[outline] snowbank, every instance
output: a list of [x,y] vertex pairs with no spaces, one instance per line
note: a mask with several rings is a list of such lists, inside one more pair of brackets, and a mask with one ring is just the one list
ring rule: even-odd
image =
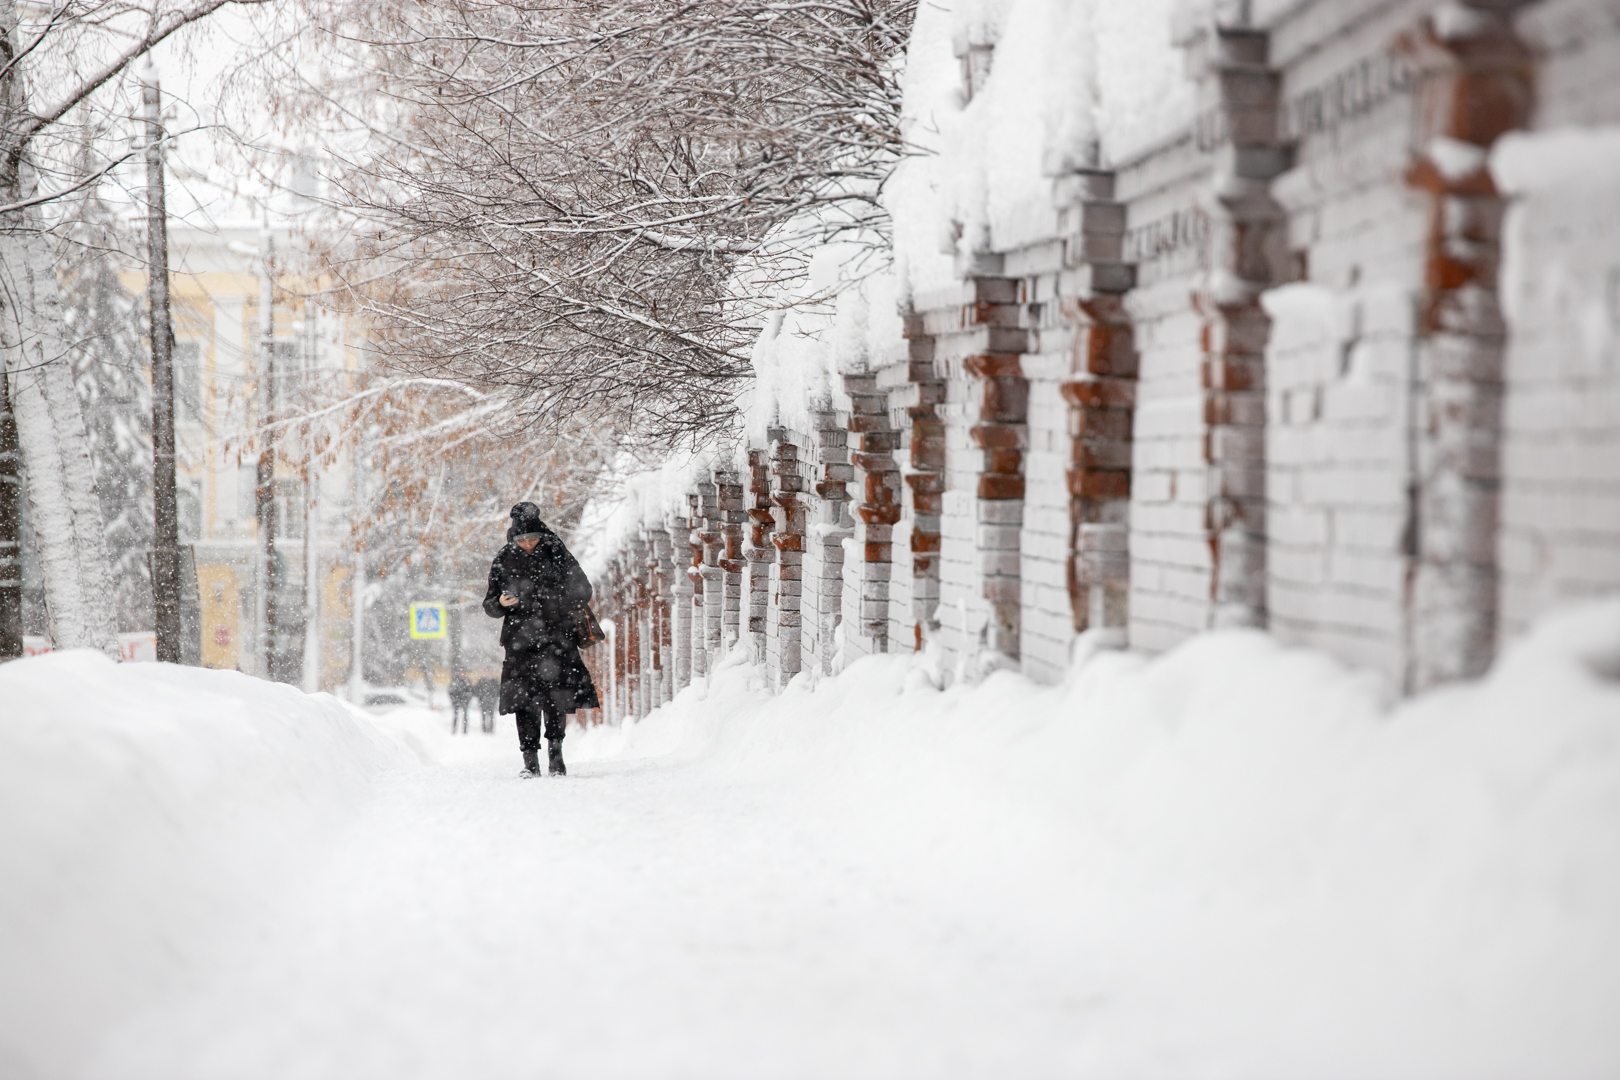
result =
[[99,653],[79,649],[0,665],[0,962],[0,1076],[22,1078],[46,1074],[40,1061],[52,1062],[52,1075],[82,1049],[86,1033],[191,979],[221,934],[240,929],[245,904],[369,794],[376,774],[424,760],[423,744],[407,731],[391,736],[329,695],[312,695],[238,674],[153,664],[117,664]]
[[[405,709],[369,721],[333,701],[237,676],[63,654],[0,666],[0,1046],[1,1076],[534,1076],[893,1076],[1356,1078],[1614,1077],[1620,1061],[1620,601],[1558,614],[1507,651],[1488,679],[1392,706],[1378,677],[1250,631],[1204,635],[1157,659],[1104,651],[1081,657],[1064,686],[1040,687],[1009,672],[940,692],[934,656],[875,656],[817,684],[803,676],[774,698],[741,653],[642,723],[573,734],[567,781],[518,782],[510,732],[450,740],[444,716]],[[340,828],[374,790],[368,827]],[[426,756],[471,767],[398,772]],[[536,903],[566,897],[537,925]]]
[[925,659],[874,657],[813,688],[803,678],[772,699],[749,667],[735,662],[638,725],[593,737],[621,755],[687,758],[799,800],[803,828],[837,832],[914,886],[979,893],[1009,927],[1046,935],[1057,951],[1078,934],[1070,993],[1076,1003],[1075,1045],[1064,1075],[1302,1077],[1596,1077],[1620,1074],[1620,771],[1620,603],[1557,615],[1506,654],[1488,679],[1389,708],[1379,678],[1251,631],[1204,635],[1158,660],[1102,651],[1075,669],[1067,685],[1046,689],[1004,672],[975,687],[936,691]]

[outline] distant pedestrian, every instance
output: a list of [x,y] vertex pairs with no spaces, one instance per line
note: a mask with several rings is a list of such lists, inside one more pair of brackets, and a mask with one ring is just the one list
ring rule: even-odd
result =
[[467,722],[470,703],[473,696],[473,686],[467,678],[458,672],[450,680],[448,692],[452,707],[452,721],[451,732],[455,735],[459,719],[462,734],[467,733]]
[[560,538],[542,522],[538,506],[522,501],[511,509],[506,544],[493,559],[483,608],[489,616],[504,619],[499,641],[505,649],[500,688],[500,712],[515,714],[526,776],[539,775],[538,750],[542,733],[548,744],[550,774],[566,774],[561,750],[568,714],[578,709],[600,707],[595,687],[579,651],[580,633],[577,615],[585,610],[593,592],[589,581]]
[[499,690],[499,681],[489,676],[481,676],[474,684],[474,692],[480,707],[483,733],[492,734],[495,728],[495,716],[498,702]]

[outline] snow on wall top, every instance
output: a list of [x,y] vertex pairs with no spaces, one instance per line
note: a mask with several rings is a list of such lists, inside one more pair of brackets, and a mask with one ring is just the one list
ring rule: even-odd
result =
[[1192,122],[1196,105],[1195,86],[1184,74],[1183,53],[1171,42],[1176,0],[1138,0],[1130,5],[1105,0],[963,0],[955,5],[921,5],[908,49],[904,83],[906,136],[923,154],[902,164],[887,186],[885,201],[895,220],[896,255],[906,295],[926,294],[951,285],[957,278],[956,255],[1010,249],[1053,236],[1057,226],[1051,186],[1052,177],[1082,167],[1120,162],[1166,139]]
[[[773,298],[781,310],[768,321],[752,351],[754,379],[743,399],[741,435],[761,446],[773,427],[808,433],[817,410],[844,407],[839,374],[865,370],[901,342],[900,309],[916,298],[951,287],[959,280],[958,256],[989,250],[1006,250],[1053,236],[1057,229],[1052,178],[1081,166],[1120,162],[1162,141],[1190,123],[1195,111],[1194,85],[1183,74],[1183,54],[1172,42],[1172,22],[1208,16],[1173,0],[959,0],[920,5],[905,56],[903,134],[918,153],[902,161],[884,186],[883,201],[893,221],[893,270],[873,272],[870,249],[845,241],[822,245],[811,254],[809,274],[796,293]],[[625,478],[622,501],[601,511],[593,551],[610,553],[647,518],[683,509],[690,483],[740,446],[733,441]],[[814,235],[814,222],[790,222],[786,234]]]

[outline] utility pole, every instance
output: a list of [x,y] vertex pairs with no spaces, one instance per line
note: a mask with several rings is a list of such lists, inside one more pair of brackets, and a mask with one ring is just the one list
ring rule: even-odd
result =
[[21,457],[17,429],[11,407],[6,373],[0,364],[0,661],[22,657],[23,651],[21,601],[21,553],[20,536],[22,493]]
[[[306,429],[303,453],[306,465],[304,543],[304,631],[302,674],[303,689],[310,693],[319,692],[321,656],[320,640],[319,539],[319,510],[320,474],[313,429]],[[311,301],[305,300],[304,373],[307,386],[312,382],[316,371],[319,342],[315,307]]]
[[153,400],[154,532],[151,568],[157,661],[172,663],[183,662],[180,602],[172,350],[173,342],[170,307],[161,95],[157,72],[149,56],[140,69],[146,145],[149,272],[148,277]]
[[255,509],[260,542],[258,556],[260,573],[257,594],[259,650],[262,661],[261,673],[272,681],[281,677],[278,599],[281,583],[281,573],[276,550],[275,480],[276,437],[272,426],[276,418],[276,366],[273,304],[274,296],[273,240],[267,215],[261,235],[260,330],[259,410],[263,432],[255,479]]
[[365,443],[363,434],[353,447],[353,526],[355,530],[355,543],[350,583],[351,597],[351,645],[350,700],[355,705],[363,703],[364,685],[363,652],[364,632],[366,504],[364,494]]

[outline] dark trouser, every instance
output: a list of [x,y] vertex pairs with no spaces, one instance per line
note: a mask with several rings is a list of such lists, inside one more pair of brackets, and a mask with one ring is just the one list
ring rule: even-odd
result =
[[452,703],[453,712],[451,732],[455,734],[458,719],[462,733],[466,733],[467,728],[469,708],[468,703]]
[[567,714],[552,704],[546,703],[529,707],[519,708],[515,714],[520,747],[525,752],[539,749],[542,736],[548,740],[561,740],[565,737]]

